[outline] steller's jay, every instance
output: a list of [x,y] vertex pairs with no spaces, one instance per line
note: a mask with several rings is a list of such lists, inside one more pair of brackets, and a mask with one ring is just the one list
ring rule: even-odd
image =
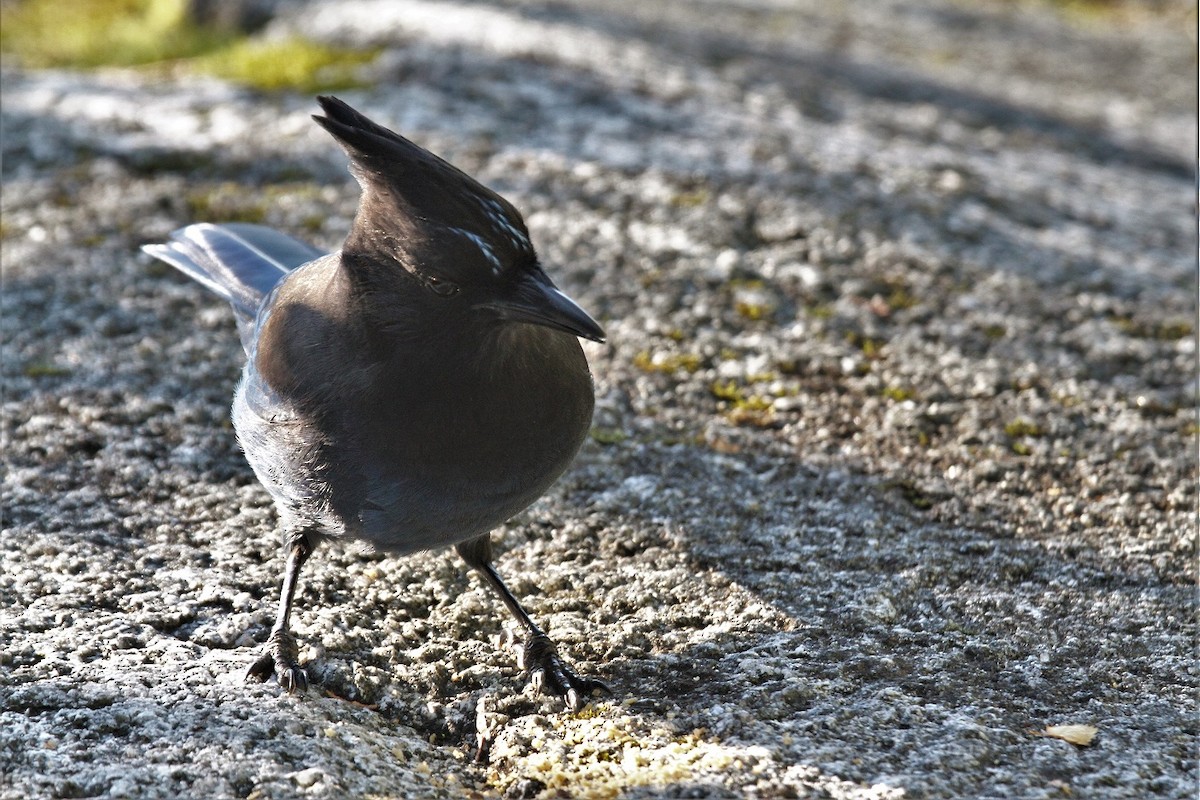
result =
[[192,224],[173,233],[169,244],[147,245],[144,250],[187,274],[232,304],[247,361],[233,400],[232,421],[247,459],[275,502],[287,557],[278,615],[268,641],[247,675],[264,681],[273,674],[290,693],[308,688],[289,621],[300,568],[322,539],[351,537],[398,555],[453,544],[469,566],[478,570],[522,625],[527,635],[522,662],[535,684],[563,697],[572,709],[605,684],[574,672],[504,584],[493,567],[489,532],[536,500],[569,465],[588,433],[594,402],[592,378],[576,336],[603,343],[602,327],[552,283],[540,266],[521,215],[509,202],[438,157],[369,119],[334,97],[320,97],[325,116],[313,117],[346,150],[363,195],[343,249],[330,255],[267,227],[245,224]]

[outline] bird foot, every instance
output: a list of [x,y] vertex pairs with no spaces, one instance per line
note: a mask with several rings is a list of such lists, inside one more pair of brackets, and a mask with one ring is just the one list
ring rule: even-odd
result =
[[248,669],[245,677],[247,681],[252,679],[262,682],[274,675],[281,687],[291,694],[299,694],[305,692],[309,686],[306,672],[298,663],[298,647],[295,637],[288,631],[272,632],[265,644],[259,657]]
[[532,637],[519,652],[518,665],[528,672],[536,694],[544,690],[551,694],[562,697],[569,710],[576,711],[586,704],[586,699],[598,691],[610,695],[613,690],[602,681],[577,674],[558,654],[554,643],[542,633]]

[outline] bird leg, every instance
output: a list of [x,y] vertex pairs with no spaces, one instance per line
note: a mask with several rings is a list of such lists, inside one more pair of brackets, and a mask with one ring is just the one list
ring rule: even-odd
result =
[[468,566],[479,571],[489,585],[498,595],[526,632],[528,638],[518,661],[519,666],[530,674],[531,681],[538,692],[545,688],[548,692],[562,697],[570,710],[578,710],[585,702],[584,698],[592,695],[596,690],[611,694],[611,689],[602,681],[579,675],[558,655],[556,647],[547,635],[536,625],[501,579],[493,566],[490,535],[485,535],[457,544],[456,549]]
[[261,682],[274,675],[280,686],[290,693],[297,694],[308,690],[308,679],[305,671],[298,663],[298,647],[295,637],[290,631],[290,614],[301,568],[311,554],[314,546],[308,534],[300,534],[290,538],[277,617],[275,623],[258,659],[251,665],[246,674],[246,680],[255,679]]

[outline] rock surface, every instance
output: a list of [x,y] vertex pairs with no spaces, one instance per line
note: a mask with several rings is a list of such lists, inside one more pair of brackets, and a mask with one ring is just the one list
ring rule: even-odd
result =
[[[875,3],[417,2],[347,1],[281,5],[269,31],[384,48],[361,89],[342,96],[502,191],[523,211],[548,272],[606,324],[611,343],[587,347],[599,392],[594,437],[552,493],[501,531],[499,569],[572,661],[617,689],[575,715],[524,687],[502,607],[447,552],[392,559],[350,546],[322,549],[307,568],[295,622],[316,687],[301,699],[240,679],[270,623],[281,563],[269,500],[240,456],[226,414],[242,358],[228,308],[137,250],[189,221],[257,220],[335,249],[358,198],[339,149],[309,121],[313,99],[138,72],[3,72],[3,533],[0,542],[0,797],[249,798],[1193,797],[1197,783],[1195,44],[1181,19],[1055,16],[1045,6],[903,0]],[[1087,748],[1038,734],[1052,724],[1093,724],[1100,732]],[[490,738],[485,763],[474,763],[479,731]]]

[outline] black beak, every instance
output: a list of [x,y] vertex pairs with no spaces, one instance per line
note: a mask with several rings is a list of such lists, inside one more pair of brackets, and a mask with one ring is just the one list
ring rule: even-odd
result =
[[605,332],[594,319],[569,297],[557,288],[541,269],[524,274],[513,288],[508,298],[483,304],[504,318],[548,327],[601,343],[606,341]]

